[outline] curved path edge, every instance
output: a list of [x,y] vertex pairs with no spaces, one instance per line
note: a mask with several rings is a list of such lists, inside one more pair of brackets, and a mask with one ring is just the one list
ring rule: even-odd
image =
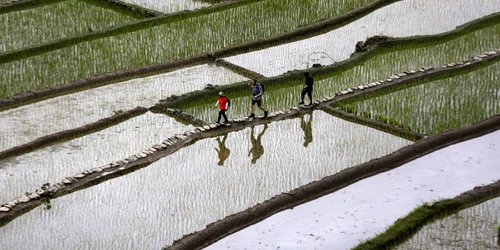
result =
[[175,242],[169,247],[164,248],[165,250],[182,249],[200,249],[210,245],[219,240],[227,236],[263,220],[274,214],[318,198],[336,191],[342,188],[374,175],[394,169],[404,164],[423,156],[448,146],[457,143],[484,135],[500,129],[500,115],[495,115],[489,119],[471,126],[455,130],[448,131],[437,135],[426,138],[411,145],[405,147],[389,155],[341,171],[333,175],[305,185],[288,192],[276,196],[262,203],[238,213],[229,216],[223,219],[208,225],[205,229],[185,236]]
[[366,241],[351,249],[356,250],[364,250],[391,249],[409,239],[415,234],[424,226],[440,218],[443,218],[454,214],[461,210],[468,208],[496,197],[500,197],[500,180],[485,186],[476,187],[472,190],[465,192],[454,198],[442,200],[435,202],[428,202],[421,206],[416,208],[408,215],[399,219],[385,231],[377,236]]

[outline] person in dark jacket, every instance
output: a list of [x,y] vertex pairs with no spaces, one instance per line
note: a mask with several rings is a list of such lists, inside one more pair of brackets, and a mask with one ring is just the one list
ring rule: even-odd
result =
[[301,116],[301,128],[304,132],[304,137],[305,141],[303,145],[305,147],[306,147],[311,143],[313,139],[312,130],[312,117],[313,113],[311,113],[309,117],[309,121],[306,121],[305,119],[305,115]]
[[268,114],[268,112],[262,105],[262,96],[264,92],[262,85],[258,83],[256,79],[254,79],[249,86],[251,87],[252,91],[252,97],[250,110],[251,114],[250,114],[249,118],[253,118],[255,117],[254,110],[254,105],[257,104],[257,105],[260,109],[264,111],[264,118],[266,118]]
[[309,105],[311,105],[313,100],[312,99],[313,84],[314,82],[313,78],[310,76],[308,72],[305,72],[304,75],[306,78],[304,87],[301,93],[301,102],[300,100],[299,104],[304,104],[304,98],[306,94],[309,98],[310,102],[309,101]]
[[220,112],[219,110],[218,118],[216,122],[218,124],[220,123],[221,117],[221,115],[224,119],[224,124],[228,124],[228,119],[226,113],[226,111],[229,105],[229,101],[228,100],[225,96],[223,92],[219,92],[219,95],[218,100],[215,106],[219,106]]

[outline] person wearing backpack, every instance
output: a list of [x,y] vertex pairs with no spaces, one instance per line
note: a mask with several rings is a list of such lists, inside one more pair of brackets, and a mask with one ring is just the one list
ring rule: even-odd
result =
[[254,80],[248,85],[251,87],[252,91],[252,97],[250,109],[250,114],[249,118],[253,118],[255,117],[254,110],[254,105],[257,104],[257,105],[260,109],[264,111],[264,118],[266,118],[268,114],[268,112],[262,105],[262,96],[264,93],[264,88],[256,79],[252,79]]
[[216,122],[216,124],[220,124],[221,116],[224,118],[224,124],[228,124],[229,122],[226,113],[226,111],[229,107],[230,103],[229,99],[225,96],[223,92],[219,92],[219,95],[218,100],[215,106],[219,106],[219,111],[218,118]]

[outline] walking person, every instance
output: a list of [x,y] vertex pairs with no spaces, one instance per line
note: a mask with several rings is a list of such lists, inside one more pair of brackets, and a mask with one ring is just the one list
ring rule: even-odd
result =
[[264,111],[264,118],[266,118],[268,114],[268,112],[262,105],[262,95],[264,94],[264,90],[262,85],[255,79],[253,79],[253,81],[248,85],[251,87],[252,91],[252,97],[250,109],[250,114],[249,118],[253,118],[255,117],[254,110],[254,105],[257,104],[257,105],[260,109]]
[[304,104],[304,98],[306,94],[309,98],[310,102],[309,101],[309,105],[311,105],[313,100],[312,99],[313,84],[314,82],[313,78],[310,76],[308,72],[305,72],[304,75],[306,78],[304,87],[301,93],[301,102],[300,100],[299,104]]
[[227,108],[228,110],[229,104],[229,99],[225,96],[223,92],[219,92],[218,100],[216,104],[215,105],[216,107],[219,106],[219,109],[218,118],[216,122],[216,124],[220,124],[221,117],[225,118],[224,119],[224,124],[228,124],[229,122],[226,113]]
[[309,121],[306,121],[305,119],[305,115],[301,116],[301,129],[302,129],[304,133],[304,137],[305,141],[303,145],[305,146],[303,147],[307,147],[309,143],[311,143],[313,139],[312,130],[312,119],[313,113],[310,113],[309,117]]
[[230,153],[230,151],[225,145],[225,144],[228,134],[225,134],[223,137],[222,142],[219,137],[216,139],[218,143],[219,149],[216,148],[215,150],[217,151],[219,160],[218,164],[219,166],[223,166],[225,160],[229,157]]
[[252,146],[248,154],[248,156],[252,155],[252,161],[251,159],[252,164],[255,164],[258,159],[264,154],[264,148],[262,145],[262,137],[264,133],[267,130],[268,126],[266,122],[263,129],[255,139],[254,131],[254,127],[252,125],[251,129],[251,133],[250,137]]

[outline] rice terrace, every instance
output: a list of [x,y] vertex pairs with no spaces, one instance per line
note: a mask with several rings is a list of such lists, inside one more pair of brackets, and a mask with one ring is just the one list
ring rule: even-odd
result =
[[284,250],[307,249],[500,249],[500,0],[96,0],[0,0],[0,133],[0,249],[277,249]]

